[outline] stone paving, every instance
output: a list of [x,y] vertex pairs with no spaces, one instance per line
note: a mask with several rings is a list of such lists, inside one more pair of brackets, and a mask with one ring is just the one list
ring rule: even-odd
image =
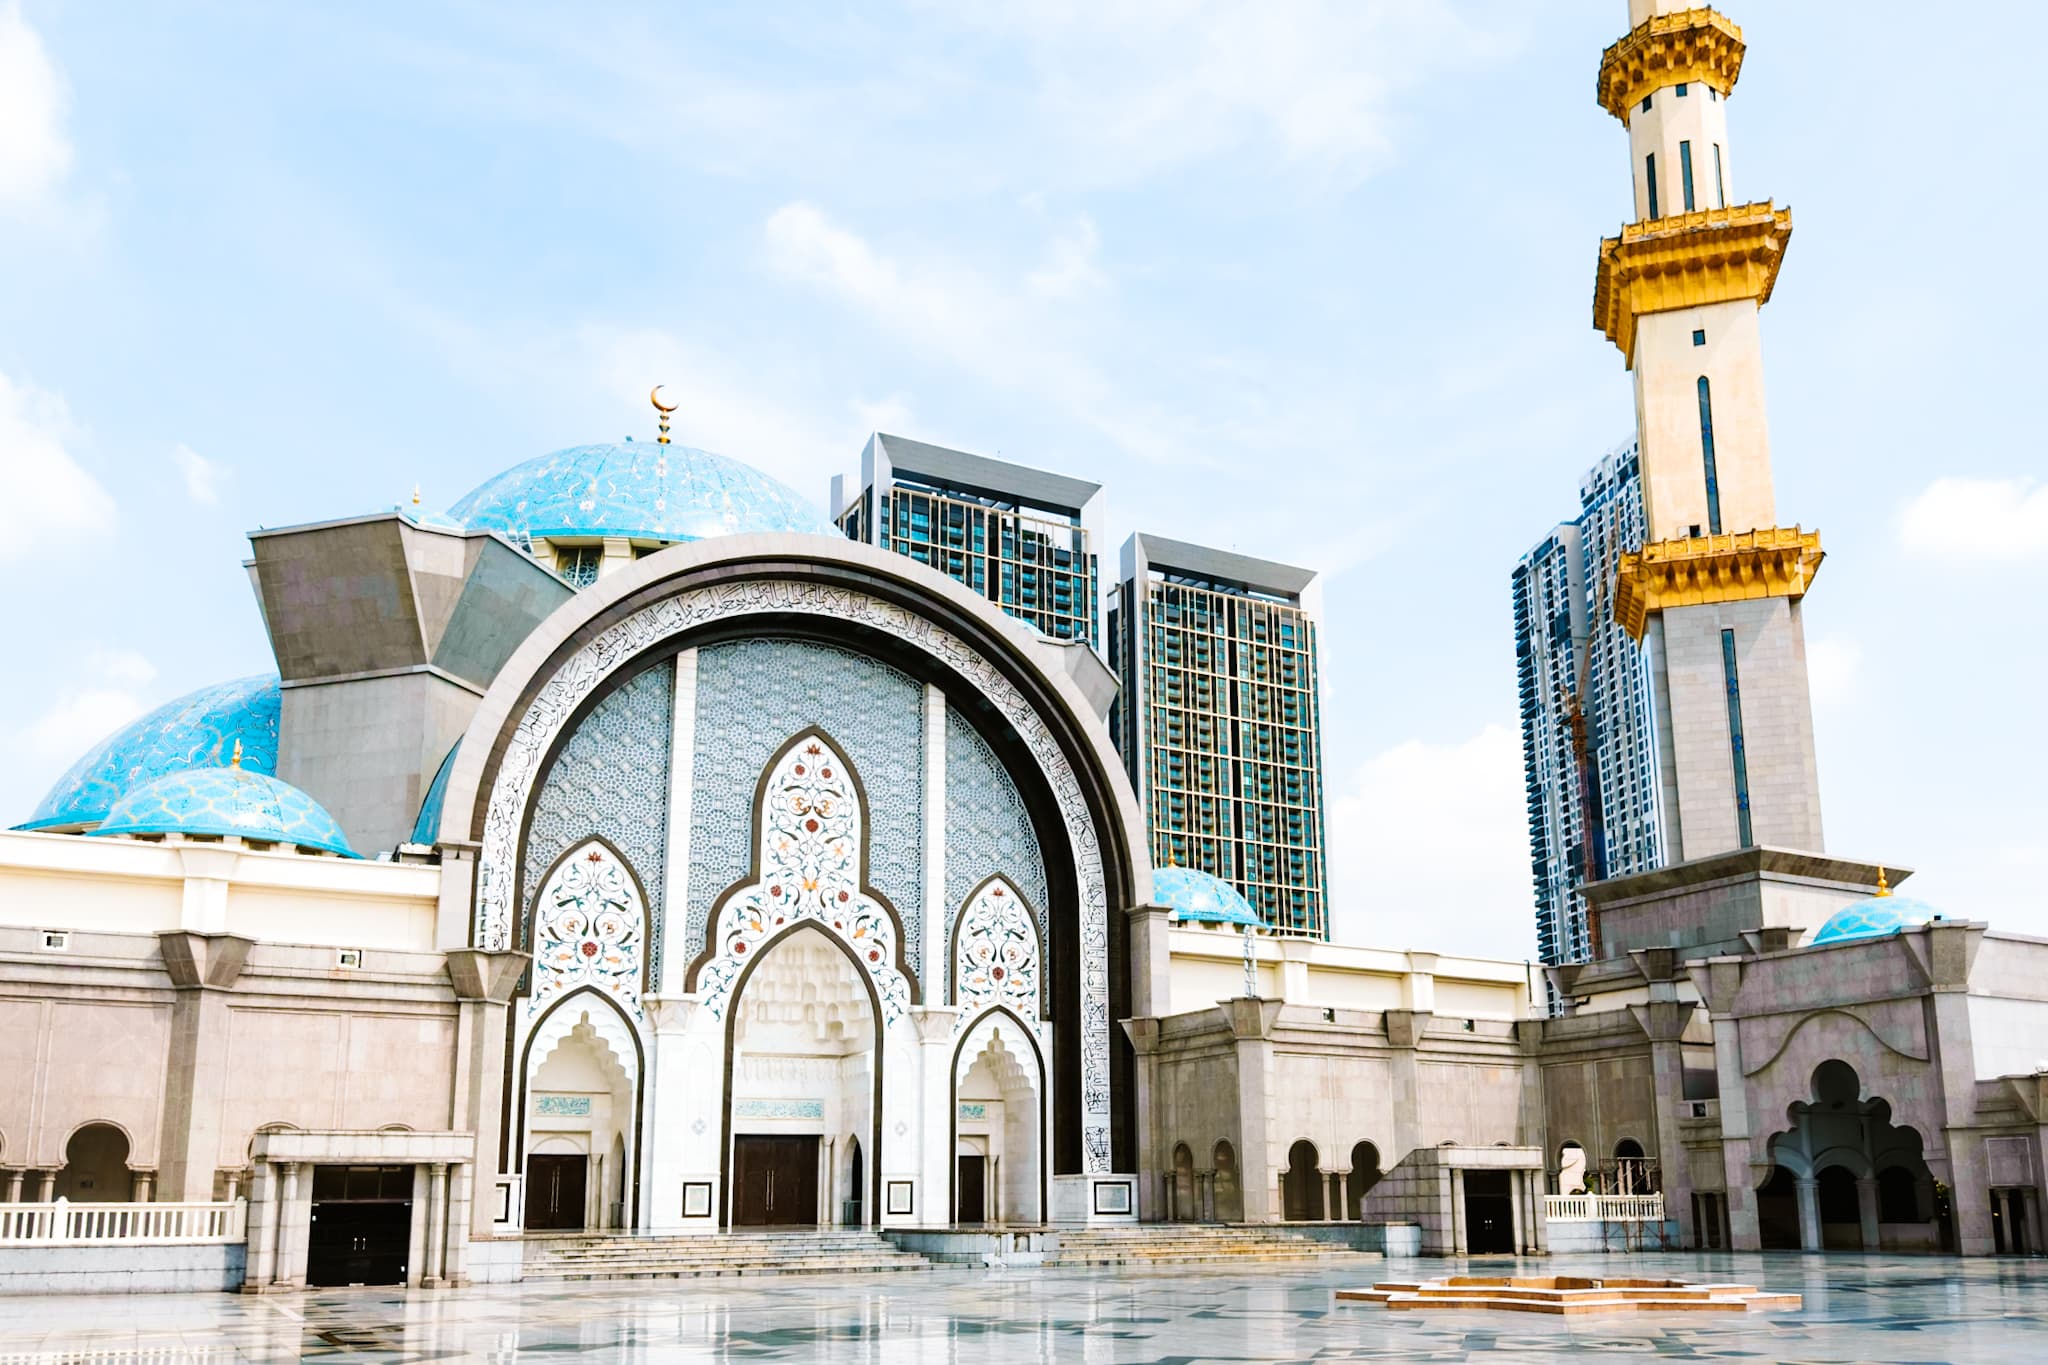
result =
[[[863,1362],[873,1365],[956,1365],[1078,1361],[1088,1365],[1244,1365],[1248,1362],[1485,1361],[1652,1358],[1805,1362],[2048,1362],[2048,1261],[1772,1255],[1557,1256],[1544,1261],[1474,1260],[1468,1268],[1482,1274],[1645,1274],[1747,1282],[1805,1295],[1800,1313],[1657,1318],[1503,1320],[1492,1314],[1394,1315],[1336,1305],[1333,1291],[1374,1277],[1320,1266],[1106,1272],[953,1270],[859,1280],[802,1279],[513,1285],[454,1291],[329,1291],[271,1296],[207,1295],[0,1299],[0,1364],[290,1360],[427,1361]],[[1413,1275],[1454,1273],[1459,1262],[1388,1262]]]

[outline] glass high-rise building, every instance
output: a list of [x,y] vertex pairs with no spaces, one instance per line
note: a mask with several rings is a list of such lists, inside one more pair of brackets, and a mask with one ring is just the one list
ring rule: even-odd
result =
[[[1639,550],[1646,536],[1639,453],[1633,441],[1608,453],[1581,479],[1579,516],[1556,527],[1520,559],[1511,577],[1539,956],[1547,966],[1586,961],[1597,955],[1581,887],[1586,881],[1650,870],[1667,858],[1658,761],[1660,749],[1649,658],[1614,616],[1612,594],[1621,555]],[[1573,721],[1575,708],[1584,727],[1583,757]]]
[[832,519],[849,538],[909,556],[943,572],[1050,637],[1101,649],[1097,544],[1103,531],[1100,484],[877,432],[863,449],[858,487],[835,475],[831,488]]
[[1147,817],[1153,864],[1200,869],[1237,886],[1273,933],[1328,937],[1318,653],[1320,581],[1311,571],[1143,534],[1126,541],[1109,616],[1110,661],[1122,686],[1111,712],[1111,732]]

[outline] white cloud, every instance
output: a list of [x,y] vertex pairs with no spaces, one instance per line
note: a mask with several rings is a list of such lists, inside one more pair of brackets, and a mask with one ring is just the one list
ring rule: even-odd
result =
[[31,761],[48,764],[54,772],[74,761],[89,748],[146,709],[146,689],[156,676],[156,668],[144,657],[129,650],[105,649],[88,653],[82,674],[69,680],[71,685],[61,690],[57,702],[18,731],[18,750]]
[[219,486],[229,472],[225,466],[204,457],[182,442],[173,447],[173,460],[184,483],[188,494],[196,502],[208,505],[217,504],[219,497]]
[[64,129],[67,97],[63,81],[36,33],[23,18],[17,3],[0,4],[0,208],[37,203],[63,176],[71,163],[72,149]]
[[116,506],[105,488],[72,457],[65,445],[73,433],[68,411],[60,397],[13,381],[0,372],[0,487],[7,488],[10,505],[19,511],[32,510],[34,514],[12,517],[7,535],[0,538],[0,562],[22,558],[46,544],[104,532],[116,522]]
[[1935,556],[2012,562],[2048,556],[2048,485],[2029,479],[1981,479],[1946,477],[1935,480],[1906,506],[1901,523],[1901,541],[1910,550]]
[[1534,924],[1520,743],[1510,726],[1494,722],[1466,741],[1444,746],[1412,739],[1371,757],[1352,774],[1349,786],[1330,801],[1329,846],[1333,938],[1343,942],[1519,959],[1534,955]]
[[1808,639],[1806,647],[1810,697],[1814,703],[1835,703],[1847,700],[1852,696],[1863,656],[1861,645],[1840,636]]

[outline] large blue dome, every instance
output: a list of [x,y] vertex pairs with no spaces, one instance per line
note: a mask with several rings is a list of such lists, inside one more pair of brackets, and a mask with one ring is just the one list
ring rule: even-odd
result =
[[53,786],[22,830],[69,830],[102,821],[121,795],[136,785],[174,771],[228,764],[236,741],[243,745],[243,769],[261,774],[275,772],[281,702],[280,678],[274,674],[248,677],[203,688],[166,703],[111,734],[80,758]]
[[1884,894],[1855,902],[1833,913],[1808,943],[1814,945],[1887,935],[1901,930],[1919,928],[1942,915],[1931,905],[1913,898]]
[[1200,922],[1258,926],[1262,923],[1254,909],[1236,888],[1209,873],[1175,866],[1157,868],[1153,875],[1153,902],[1172,910],[1177,921]]
[[679,445],[629,441],[571,447],[527,461],[486,481],[448,509],[450,516],[471,529],[496,531],[521,544],[533,538],[584,539],[609,536],[677,542],[746,533],[791,532],[838,534],[816,507],[791,488],[742,463],[718,454]]
[[236,766],[189,769],[168,774],[133,788],[119,800],[92,836],[171,834],[227,836],[289,844],[358,858],[333,816],[301,790],[277,778]]

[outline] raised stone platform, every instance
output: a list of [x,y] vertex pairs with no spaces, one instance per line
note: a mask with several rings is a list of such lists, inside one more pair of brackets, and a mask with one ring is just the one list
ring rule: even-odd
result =
[[1748,1284],[1696,1284],[1670,1279],[1623,1278],[1451,1276],[1427,1281],[1378,1283],[1368,1290],[1337,1290],[1337,1300],[1376,1303],[1392,1311],[1502,1311],[1561,1315],[1643,1313],[1799,1311],[1803,1304],[1802,1295],[1766,1292]]

